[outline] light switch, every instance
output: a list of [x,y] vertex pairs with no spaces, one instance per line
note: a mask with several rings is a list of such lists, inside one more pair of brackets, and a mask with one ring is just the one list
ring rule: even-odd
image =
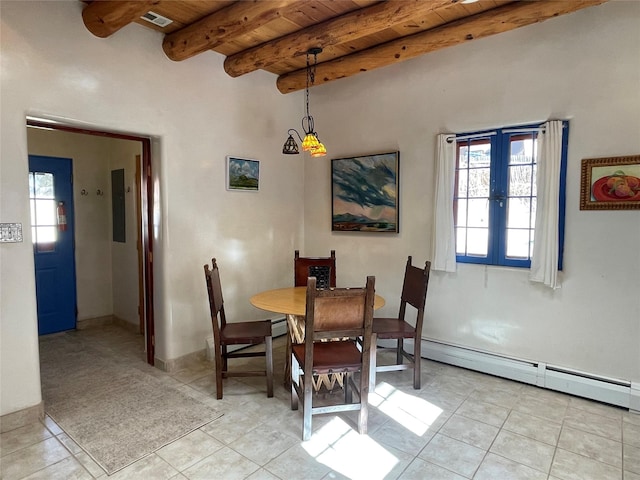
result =
[[0,223],[0,242],[11,242],[15,243],[23,241],[22,228],[22,223]]

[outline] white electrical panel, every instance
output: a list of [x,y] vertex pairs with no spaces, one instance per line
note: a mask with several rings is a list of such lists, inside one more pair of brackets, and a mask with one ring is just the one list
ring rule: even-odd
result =
[[23,241],[22,228],[22,223],[0,223],[0,242],[12,242],[14,243]]

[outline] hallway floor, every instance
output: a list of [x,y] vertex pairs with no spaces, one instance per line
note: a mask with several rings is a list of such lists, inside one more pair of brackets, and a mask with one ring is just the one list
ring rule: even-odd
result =
[[[283,336],[274,341],[276,377],[275,398],[267,398],[264,378],[225,379],[224,399],[216,400],[212,365],[204,359],[171,374],[155,371],[189,395],[224,412],[224,416],[179,439],[109,477],[51,418],[1,434],[1,478],[5,480],[24,479],[231,479],[361,479],[498,480],[640,480],[640,416],[623,409],[423,359],[422,390],[413,390],[410,372],[378,373],[376,392],[370,396],[369,434],[358,435],[340,414],[313,418],[314,434],[309,442],[301,442],[302,414],[290,410],[289,393],[282,387],[285,344]],[[132,362],[144,362],[144,338],[112,325],[56,334],[77,336],[84,342]]]

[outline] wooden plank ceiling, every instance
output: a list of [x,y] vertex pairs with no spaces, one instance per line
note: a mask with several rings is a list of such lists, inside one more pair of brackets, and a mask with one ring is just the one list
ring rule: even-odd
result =
[[[86,28],[97,37],[108,37],[132,22],[165,33],[161,47],[170,59],[180,61],[212,50],[225,56],[224,69],[233,78],[261,69],[277,75],[277,87],[283,94],[304,89],[306,84],[306,53],[311,48],[320,46],[323,50],[317,57],[318,62],[314,86],[420,56],[440,49],[496,34],[604,3],[609,0],[480,0],[473,2],[462,0],[142,0],[133,1],[112,0],[86,1],[82,16]],[[149,12],[171,20],[165,27],[157,26],[141,17]]]

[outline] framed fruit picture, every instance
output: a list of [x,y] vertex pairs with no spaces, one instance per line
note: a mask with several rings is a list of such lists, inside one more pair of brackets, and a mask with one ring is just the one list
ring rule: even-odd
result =
[[640,209],[640,155],[587,159],[582,159],[580,210],[615,210]]

